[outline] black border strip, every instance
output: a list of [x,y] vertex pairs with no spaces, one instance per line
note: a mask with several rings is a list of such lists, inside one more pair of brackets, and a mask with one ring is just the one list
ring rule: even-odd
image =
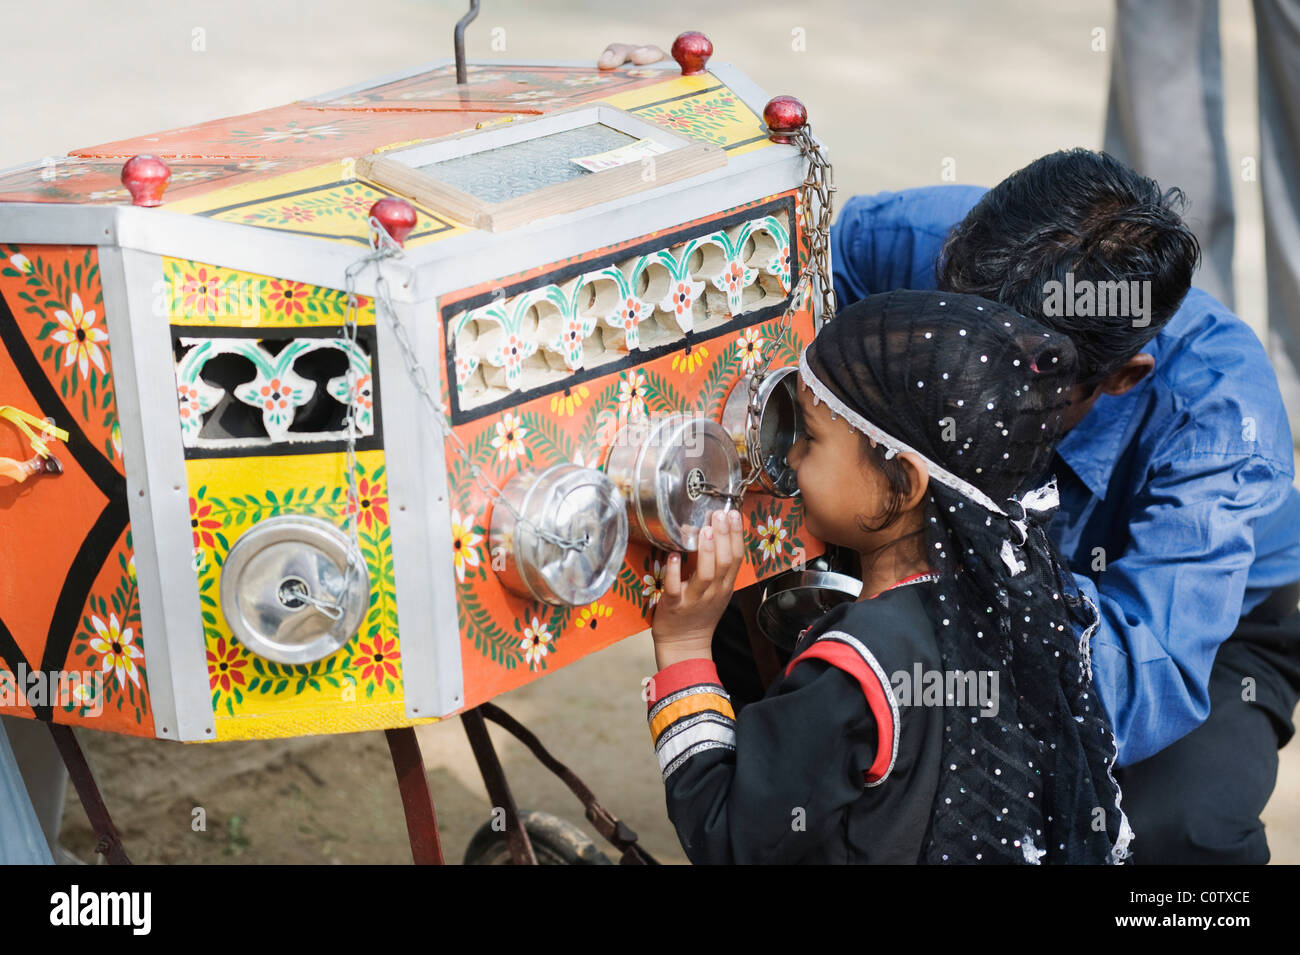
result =
[[[300,338],[344,338],[343,326],[289,326],[273,328],[213,326],[173,325],[170,329],[173,355],[178,347],[180,338],[216,339],[233,338],[289,341]],[[272,457],[301,454],[334,453],[347,450],[347,439],[330,438],[321,440],[302,440],[269,445],[213,447],[188,447],[184,449],[185,460]],[[374,430],[370,436],[357,436],[356,451],[383,450],[383,439],[380,364],[377,360],[377,327],[369,324],[357,327],[358,340],[371,356],[372,395]],[[204,334],[192,334],[196,329]]]
[[726,84],[718,83],[717,85],[700,90],[681,94],[661,100],[632,107],[626,111],[634,115],[639,111],[662,105],[712,93],[720,89],[726,88]]
[[[560,284],[575,276],[599,269],[627,258],[664,248],[750,219],[785,211],[791,244],[797,240],[794,227],[794,198],[785,196],[766,203],[656,237],[600,257],[567,264],[527,280],[441,305],[439,309],[444,341],[446,379],[453,426],[464,424],[583,382],[643,364],[693,343],[707,341],[734,330],[760,323],[783,313],[789,299],[789,294],[779,303],[734,317],[729,321],[649,349],[641,349],[621,359],[574,371],[564,378],[526,391],[514,392],[495,401],[461,410],[456,386],[454,344],[447,333],[451,318],[490,302],[503,293],[506,298],[550,284]],[[796,250],[791,248],[791,290],[797,286],[799,276]]]

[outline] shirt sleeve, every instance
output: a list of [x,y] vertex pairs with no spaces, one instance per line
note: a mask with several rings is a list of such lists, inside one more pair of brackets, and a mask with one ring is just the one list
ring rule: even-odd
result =
[[878,728],[857,678],[821,659],[808,659],[792,667],[763,699],[748,705],[737,721],[712,661],[694,660],[671,665],[655,676],[649,714],[651,732],[665,782],[668,813],[689,859],[696,864],[777,864],[797,862],[831,839],[845,809],[863,795],[865,777],[877,756]]
[[1095,580],[1076,574],[1079,587],[1097,604],[1100,620],[1091,642],[1093,678],[1116,732],[1121,766],[1137,762],[1165,748],[1199,726],[1209,714],[1209,677],[1219,647],[1236,629],[1256,548],[1249,514],[1275,510],[1290,491],[1290,478],[1261,457],[1182,449],[1154,471],[1134,505],[1127,548],[1118,560],[1098,566],[1096,551],[1092,555]]
[[851,197],[844,205],[830,232],[833,281],[839,307],[846,306],[870,294],[900,289],[933,290],[936,286],[935,266],[942,246],[953,226],[960,222],[986,191],[983,187],[945,185]]

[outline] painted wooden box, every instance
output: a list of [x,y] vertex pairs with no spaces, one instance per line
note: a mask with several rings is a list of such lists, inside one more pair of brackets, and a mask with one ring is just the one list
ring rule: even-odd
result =
[[[469,475],[475,465],[498,487],[519,471],[565,462],[600,468],[617,421],[638,412],[719,418],[728,395],[775,334],[807,250],[798,190],[806,166],[796,147],[771,143],[759,115],[767,98],[728,64],[686,77],[672,64],[607,73],[577,64],[472,64],[463,89],[446,62],[287,106],[87,149],[0,175],[0,403],[51,420],[70,437],[55,449],[64,471],[0,485],[0,699],[11,713],[129,734],[194,741],[334,733],[417,724],[467,709],[646,628],[660,590],[663,554],[633,540],[610,591],[582,607],[529,601],[502,587],[487,546],[492,504]],[[390,322],[376,322],[374,269],[361,274],[355,342],[344,334],[346,271],[368,252],[367,210],[391,190],[371,170],[412,148],[458,142],[589,108],[709,149],[705,172],[644,182],[573,210],[512,222],[492,198],[456,214],[422,202],[402,257],[383,263],[394,306],[464,454],[423,409]],[[223,566],[240,537],[270,518],[308,514],[340,525],[351,508],[370,581],[369,603],[357,633],[338,651],[308,664],[278,663],[257,655],[231,634],[220,597]],[[741,504],[750,546],[742,586],[821,550],[802,530],[798,502],[749,491]],[[119,180],[124,160],[144,152],[164,159],[173,175],[161,208],[134,207]],[[774,364],[791,365],[812,333],[812,315],[799,312]],[[356,500],[348,493],[345,414],[356,409]],[[21,431],[0,420],[0,457],[28,457]]]

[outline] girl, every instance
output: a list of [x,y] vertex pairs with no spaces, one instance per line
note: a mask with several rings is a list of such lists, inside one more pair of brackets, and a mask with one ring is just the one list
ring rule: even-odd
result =
[[736,718],[710,656],[712,637],[745,555],[740,515],[718,513],[702,534],[694,572],[684,581],[680,555],[671,554],[652,632],[659,671],[650,684],[649,721],[667,792],[668,811],[692,862],[1122,862],[1130,835],[1112,775],[1114,736],[1091,687],[1088,644],[1095,618],[1046,536],[1043,522],[1054,505],[1054,485],[1015,497],[1048,466],[1076,367],[1071,341],[987,299],[934,292],[898,291],[863,299],[827,323],[800,359],[800,401],[806,429],[789,458],[798,476],[806,526],[817,538],[858,552],[864,597],[827,613],[801,635],[789,664],[761,698]]

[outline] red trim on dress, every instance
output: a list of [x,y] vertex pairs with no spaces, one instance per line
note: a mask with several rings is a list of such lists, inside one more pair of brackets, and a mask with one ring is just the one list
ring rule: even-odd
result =
[[795,663],[808,659],[820,659],[851,675],[859,682],[878,727],[878,745],[874,761],[864,774],[866,784],[874,783],[883,778],[890,766],[893,757],[894,735],[894,720],[888,694],[875,672],[856,650],[845,644],[831,640],[816,642],[807,650],[791,661],[786,671],[787,676]]
[[653,676],[649,687],[651,691],[647,701],[648,709],[653,707],[660,699],[687,687],[704,683],[722,685],[714,661],[708,658],[694,658],[677,662],[661,670]]

